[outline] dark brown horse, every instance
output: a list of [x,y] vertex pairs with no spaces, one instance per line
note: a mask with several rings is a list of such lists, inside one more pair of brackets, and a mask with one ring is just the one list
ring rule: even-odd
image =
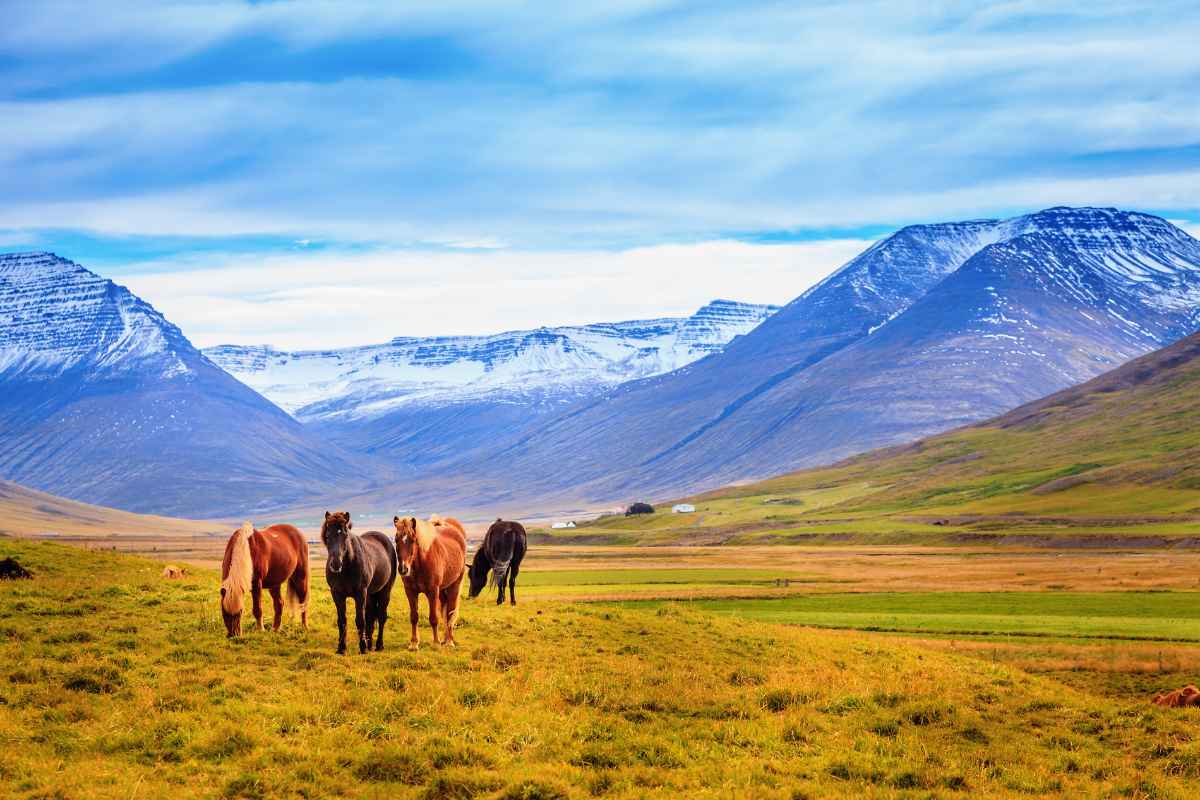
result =
[[227,542],[222,565],[221,604],[223,618],[229,638],[239,635],[246,591],[252,595],[252,610],[258,629],[263,630],[261,594],[264,587],[270,593],[274,608],[273,630],[279,630],[284,603],[280,590],[286,588],[288,606],[299,611],[303,627],[307,630],[307,610],[309,594],[309,556],[307,542],[298,529],[290,525],[273,525],[260,531],[247,521]]
[[[384,629],[387,619],[391,593],[397,574],[397,556],[392,541],[379,531],[368,531],[359,536],[351,533],[352,525],[349,512],[327,513],[322,525],[321,538],[327,549],[326,577],[337,612],[339,635],[337,653],[346,653],[346,634],[347,630],[346,603],[349,597],[355,602],[355,618],[360,654],[373,648],[380,652],[384,646]],[[373,630],[378,624],[378,636],[372,644]]]
[[498,519],[489,528],[469,567],[469,597],[474,598],[479,595],[487,583],[491,572],[491,580],[498,588],[497,605],[503,604],[505,597],[505,583],[507,578],[510,603],[516,605],[515,585],[520,566],[527,550],[527,533],[519,522]]
[[401,518],[397,516],[394,520],[396,541],[401,573],[410,609],[411,636],[410,649],[418,649],[419,595],[425,594],[429,605],[429,619],[434,643],[438,643],[438,618],[444,616],[446,632],[443,644],[454,648],[453,628],[457,619],[460,587],[465,571],[466,536],[458,520],[434,518],[428,522],[411,517]]

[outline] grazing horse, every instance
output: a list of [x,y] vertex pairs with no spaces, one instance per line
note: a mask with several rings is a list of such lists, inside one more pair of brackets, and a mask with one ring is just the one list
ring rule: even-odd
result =
[[478,549],[469,568],[470,582],[469,597],[474,598],[480,594],[488,580],[488,572],[492,572],[492,580],[498,587],[497,605],[503,604],[505,596],[505,579],[507,575],[511,605],[516,605],[515,585],[520,565],[527,551],[527,538],[525,528],[518,522],[498,519],[490,527]]
[[372,646],[373,629],[378,623],[378,634],[374,644],[374,650],[383,651],[384,632],[391,592],[397,575],[397,556],[391,540],[379,531],[369,531],[361,535],[351,534],[352,525],[349,512],[327,513],[322,525],[321,538],[327,549],[326,578],[336,607],[339,633],[337,653],[346,653],[346,599],[353,598],[355,605],[355,622],[358,635],[360,653],[366,653]]
[[286,586],[288,607],[300,612],[302,625],[307,630],[307,611],[309,595],[309,555],[307,542],[299,530],[290,525],[274,525],[259,531],[248,521],[228,539],[222,563],[221,606],[228,637],[240,635],[245,595],[248,590],[252,597],[252,610],[258,629],[263,630],[261,592],[265,588],[270,592],[274,608],[273,630],[279,630],[284,604],[280,589]]
[[418,609],[419,595],[425,594],[429,607],[429,619],[434,643],[438,644],[438,619],[444,615],[446,632],[443,645],[455,647],[453,632],[457,619],[460,587],[465,571],[466,542],[463,529],[456,519],[434,517],[428,522],[412,517],[401,518],[396,515],[394,519],[396,544],[402,577],[409,604],[412,631],[409,649],[418,649]]

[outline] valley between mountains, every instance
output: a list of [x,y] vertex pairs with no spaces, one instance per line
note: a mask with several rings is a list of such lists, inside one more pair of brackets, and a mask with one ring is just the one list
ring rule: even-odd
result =
[[260,344],[197,349],[177,327],[129,290],[50,253],[0,255],[0,476],[32,489],[135,512],[216,518],[352,503],[364,508],[454,509],[485,514],[573,513],[689,494],[814,466],[976,423],[1101,375],[1200,330],[1200,243],[1162,218],[1115,208],[1057,208],[1012,218],[910,226],[885,238],[782,308],[716,300],[690,317],[526,330],[485,337],[402,338],[359,348],[291,353]]

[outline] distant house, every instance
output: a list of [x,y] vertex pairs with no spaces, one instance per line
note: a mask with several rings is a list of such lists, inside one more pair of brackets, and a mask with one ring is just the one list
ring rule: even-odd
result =
[[694,513],[696,509],[694,505],[685,503],[681,503],[673,506],[672,511],[674,513]]
[[643,514],[650,514],[654,513],[654,508],[650,504],[643,502],[636,502],[629,506],[625,513],[625,516],[629,516]]
[[576,525],[572,520],[567,522],[557,522],[552,524],[552,529],[572,529],[576,527]]

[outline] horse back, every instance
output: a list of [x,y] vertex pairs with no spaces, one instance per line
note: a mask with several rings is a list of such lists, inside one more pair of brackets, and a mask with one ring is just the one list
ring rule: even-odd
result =
[[492,563],[502,563],[519,562],[526,552],[526,533],[524,528],[519,522],[505,521],[497,521],[489,529],[480,548],[486,551]]

